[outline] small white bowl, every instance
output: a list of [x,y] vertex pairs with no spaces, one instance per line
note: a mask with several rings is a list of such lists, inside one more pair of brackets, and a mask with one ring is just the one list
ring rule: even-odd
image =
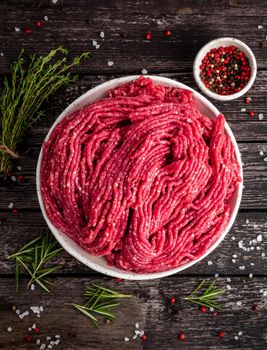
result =
[[[173,269],[154,273],[145,273],[139,274],[134,272],[121,270],[114,266],[109,266],[105,258],[94,256],[88,253],[61,231],[52,224],[47,215],[44,206],[41,192],[40,175],[40,168],[42,160],[42,149],[39,155],[36,172],[36,182],[38,199],[43,216],[52,233],[66,251],[78,260],[92,269],[101,273],[114,277],[132,280],[146,280],[164,277],[171,275],[186,269],[197,263],[213,251],[220,243],[224,238],[232,226],[235,220],[240,204],[242,195],[243,183],[239,183],[238,187],[234,193],[230,201],[231,211],[230,219],[226,228],[219,238],[208,250],[205,254],[198,259],[189,262],[183,265]],[[96,87],[88,91],[77,99],[66,108],[55,121],[45,139],[46,142],[49,138],[51,133],[55,126],[66,116],[85,105],[96,101],[106,96],[109,90],[138,78],[140,76],[129,76],[111,80]],[[200,111],[207,116],[214,119],[218,116],[219,112],[215,106],[199,93],[185,85],[168,78],[157,76],[146,76],[151,78],[155,83],[167,86],[185,89],[192,91],[197,104]],[[229,125],[225,122],[225,129],[233,144],[238,162],[241,170],[240,176],[243,178],[241,158],[237,143]]]
[[[243,42],[237,39],[233,38],[223,37],[224,38],[219,38],[211,41],[201,48],[195,58],[193,66],[193,70],[194,78],[199,88],[208,96],[214,99],[221,101],[228,101],[236,99],[240,97],[246,93],[252,86],[255,80],[257,71],[257,65],[255,57],[251,49]],[[200,77],[200,70],[199,66],[202,64],[202,60],[211,49],[220,47],[221,46],[225,47],[233,45],[237,47],[246,54],[247,58],[248,57],[251,69],[251,74],[250,79],[247,83],[242,90],[233,94],[229,95],[220,95],[213,92],[208,89],[202,81]]]

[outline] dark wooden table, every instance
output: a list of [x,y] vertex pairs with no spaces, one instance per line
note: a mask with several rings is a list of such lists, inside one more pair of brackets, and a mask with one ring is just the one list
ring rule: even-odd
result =
[[[263,160],[267,155],[267,47],[259,47],[267,35],[267,1],[232,0],[226,1],[172,1],[74,0],[43,1],[29,0],[1,0],[0,5],[0,76],[9,72],[9,65],[16,58],[20,48],[24,47],[27,53],[47,53],[50,49],[63,45],[70,50],[70,55],[74,56],[83,51],[91,50],[94,56],[75,71],[80,75],[78,81],[55,95],[46,108],[46,115],[26,136],[20,147],[22,171],[15,170],[15,175],[21,174],[25,176],[25,182],[0,181],[0,218],[7,219],[0,227],[0,349],[39,349],[40,345],[24,342],[23,337],[32,323],[37,323],[41,329],[37,337],[43,341],[47,336],[62,335],[58,349],[115,350],[141,349],[162,350],[187,349],[201,350],[212,349],[267,349],[267,305],[266,301],[267,279],[266,253],[267,231],[267,162]],[[157,74],[175,79],[196,88],[192,74],[192,64],[198,49],[210,40],[221,36],[233,36],[245,41],[255,53],[258,69],[256,82],[248,95],[252,98],[251,106],[246,106],[243,98],[227,103],[213,102],[225,115],[238,141],[244,164],[245,187],[241,206],[235,225],[216,251],[195,266],[181,273],[159,280],[138,282],[124,281],[117,285],[115,280],[96,273],[78,262],[65,252],[57,259],[63,266],[59,273],[52,277],[54,284],[50,295],[37,288],[33,291],[26,289],[26,279],[23,279],[18,292],[15,291],[14,267],[6,256],[41,233],[49,231],[39,209],[35,187],[35,167],[41,144],[53,121],[68,104],[91,87],[115,77],[140,73],[144,67],[150,74]],[[135,295],[131,301],[123,302],[118,311],[118,318],[98,331],[85,318],[70,307],[67,303],[80,302],[84,287],[92,283],[99,283]],[[228,289],[223,299],[224,310],[214,317],[209,313],[201,314],[197,307],[182,300],[202,278],[213,279],[215,274],[219,274],[218,285]],[[34,318],[32,314],[20,320],[12,309],[13,304],[23,311],[34,305],[43,306],[44,310],[40,319]],[[131,339],[137,322],[149,337],[146,342]],[[242,239],[245,247],[260,234],[264,237],[254,250],[246,251],[239,248],[238,244]],[[8,206],[11,201],[19,212],[14,216]],[[22,31],[27,25],[33,28],[32,34],[26,35]],[[177,336],[181,330],[186,333],[186,339],[183,343]],[[241,108],[255,111],[255,117],[251,118]],[[168,300],[170,296],[176,296],[177,302],[172,307]],[[145,34],[149,30],[153,35],[152,41],[145,40]],[[101,44],[99,49],[92,48],[92,39]],[[170,39],[164,36],[165,29],[170,29],[172,33]],[[217,335],[217,331],[225,331],[225,337],[220,339]],[[41,27],[37,29],[34,24],[38,20],[42,21]],[[253,304],[259,304],[259,311],[253,311]],[[102,30],[105,34],[104,41],[98,36]],[[12,332],[6,331],[9,326],[13,328]],[[115,62],[110,68],[108,61]],[[263,119],[257,117],[263,112]],[[129,343],[123,340],[129,336]]]

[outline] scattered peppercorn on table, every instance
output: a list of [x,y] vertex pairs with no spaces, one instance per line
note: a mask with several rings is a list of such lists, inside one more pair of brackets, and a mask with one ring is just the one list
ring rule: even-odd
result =
[[[12,172],[5,178],[0,178],[0,349],[9,350],[53,349],[76,350],[135,350],[139,349],[164,350],[188,349],[193,350],[220,349],[266,349],[267,297],[267,266],[266,262],[267,220],[267,9],[265,2],[252,1],[232,2],[218,1],[211,6],[204,1],[179,2],[175,1],[163,2],[114,1],[50,0],[38,2],[31,0],[0,2],[0,76],[8,75],[10,63],[16,59],[21,47],[28,53],[46,54],[50,50],[61,45],[69,49],[71,58],[89,50],[93,56],[72,71],[78,75],[78,80],[55,94],[45,107],[45,115],[25,136],[18,149],[19,157]],[[56,255],[52,264],[63,266],[48,277],[50,294],[40,288],[36,282],[27,287],[28,279],[22,272],[19,286],[16,292],[14,260],[6,258],[26,244],[49,230],[40,212],[36,192],[36,163],[42,142],[55,119],[72,101],[90,88],[113,78],[134,74],[147,74],[162,75],[182,82],[197,90],[193,77],[192,67],[195,56],[200,48],[209,41],[218,37],[234,37],[242,40],[252,49],[256,57],[258,68],[257,78],[252,88],[245,96],[230,102],[211,101],[224,115],[236,137],[242,157],[244,174],[244,190],[241,206],[234,226],[219,247],[205,259],[185,271],[167,278],[148,281],[129,281],[108,277],[92,271],[63,251]],[[99,329],[84,315],[70,305],[84,305],[84,293],[92,284],[132,296],[121,300],[115,310],[116,316],[112,321],[99,319]],[[226,291],[218,297],[221,310],[202,302],[199,306],[192,301],[196,287],[203,281],[204,292],[215,278],[217,289]]]

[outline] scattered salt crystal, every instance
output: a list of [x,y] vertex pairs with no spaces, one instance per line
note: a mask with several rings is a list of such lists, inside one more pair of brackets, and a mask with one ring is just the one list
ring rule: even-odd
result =
[[209,260],[207,263],[208,265],[212,265],[213,263],[213,262]]
[[11,201],[8,205],[8,208],[11,209],[14,207],[13,201],[12,203]]
[[253,276],[253,274],[251,272],[249,275],[249,278],[252,278]]
[[257,240],[258,242],[262,242],[262,235],[261,234],[257,236]]
[[20,315],[18,314],[20,314],[20,310],[18,308],[16,311],[16,314]]
[[235,236],[231,236],[233,237],[230,239],[235,240],[236,239]]
[[242,330],[241,332],[240,330],[238,333],[238,336],[242,336],[243,334]]
[[262,294],[264,291],[265,290],[261,289],[258,291]]
[[214,308],[212,307],[210,307],[210,311],[213,312],[214,310]]
[[242,301],[237,301],[236,304],[237,306],[241,306],[242,305]]
[[48,336],[46,338],[47,341],[51,340],[51,338],[52,337]]
[[258,25],[258,29],[260,30],[264,28],[263,27],[262,25]]
[[39,306],[41,307],[39,308],[42,313],[44,309],[43,310],[43,306]]
[[36,328],[36,324],[35,323],[32,325],[32,329]]
[[263,156],[265,154],[263,153],[265,152],[261,151],[260,150],[259,155]]
[[249,249],[253,251],[255,248],[254,246],[253,246]]
[[237,336],[235,336],[234,339],[237,340],[240,338]]
[[99,49],[100,47],[100,45],[98,44],[94,46],[96,47],[94,48]]
[[10,325],[7,329],[8,332],[12,332],[13,329]]
[[17,166],[17,170],[21,171],[22,170],[22,166]]
[[92,46],[96,46],[97,45],[97,41],[93,40],[92,42]]
[[232,262],[235,263],[236,263],[236,259],[232,259]]
[[128,336],[127,338],[126,336],[124,339],[125,342],[128,342],[129,340]]
[[252,262],[249,264],[252,266],[256,265]]
[[263,258],[264,258],[266,254],[263,252],[261,254],[262,259]]
[[112,61],[108,61],[108,65],[109,67],[113,66],[114,62]]
[[3,52],[2,52],[0,52],[0,56],[2,56],[3,58],[4,54]]
[[137,337],[137,335],[135,335],[131,338],[134,339],[138,338]]
[[260,113],[258,116],[259,120],[263,120],[264,116],[263,113]]
[[19,27],[15,27],[15,31],[18,32],[20,32],[20,28]]
[[137,336],[138,334],[139,336],[140,332],[139,330],[135,330],[134,332]]
[[55,335],[55,338],[58,339],[60,338],[60,335]]
[[257,250],[261,250],[261,247],[259,246],[256,247]]
[[41,343],[40,339],[37,339],[36,342],[37,345],[40,345],[40,341]]
[[40,346],[40,350],[44,350],[46,346],[46,344],[44,343]]
[[100,33],[100,38],[104,39],[105,35],[105,34],[102,30]]
[[266,157],[262,160],[265,162],[267,162],[267,157]]
[[239,266],[240,271],[241,270],[244,270],[245,268],[245,266],[243,265],[241,266]]
[[267,290],[263,292],[263,296],[266,297],[267,295]]
[[48,21],[48,16],[44,16],[44,20],[47,21]]
[[231,290],[231,286],[230,285],[226,285],[226,288],[229,290]]
[[25,311],[24,313],[20,314],[19,313],[19,318],[22,319],[27,316],[29,315],[29,311]]
[[218,278],[219,277],[219,273],[216,273],[215,276],[215,278]]
[[52,3],[55,4],[56,4],[58,0],[52,0]]
[[231,278],[229,276],[227,279],[228,282],[231,282]]
[[141,72],[143,75],[147,74],[148,72],[144,67]]
[[144,335],[145,333],[142,329],[140,332],[140,337]]
[[32,327],[28,327],[28,331],[32,331]]
[[35,285],[33,284],[31,284],[31,289],[32,291],[35,290]]
[[13,312],[14,311],[16,310],[16,306],[13,305],[12,308]]
[[48,349],[52,349],[52,345],[50,344],[46,347],[48,347]]
[[246,224],[249,224],[249,219],[246,219]]
[[55,345],[55,341],[51,340],[50,343],[53,347]]
[[54,342],[56,346],[57,345],[58,345],[60,341],[60,339],[58,339]]
[[246,112],[246,108],[241,108],[241,112]]
[[233,258],[237,258],[237,254],[233,254],[232,256]]
[[139,327],[139,323],[136,323],[135,326],[138,330]]

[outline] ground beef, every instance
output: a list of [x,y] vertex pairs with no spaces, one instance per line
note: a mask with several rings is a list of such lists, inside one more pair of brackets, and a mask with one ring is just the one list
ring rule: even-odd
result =
[[64,118],[53,130],[48,141],[43,144],[41,170],[41,191],[46,213],[53,224],[76,242],[89,253],[107,258],[109,264],[114,265],[121,269],[142,273],[168,270],[200,257],[219,238],[229,221],[230,211],[229,201],[240,180],[240,169],[236,159],[234,148],[224,129],[225,118],[220,114],[215,121],[201,114],[196,106],[192,93],[187,90],[156,85],[150,78],[140,78],[110,91],[106,98],[88,105]]

